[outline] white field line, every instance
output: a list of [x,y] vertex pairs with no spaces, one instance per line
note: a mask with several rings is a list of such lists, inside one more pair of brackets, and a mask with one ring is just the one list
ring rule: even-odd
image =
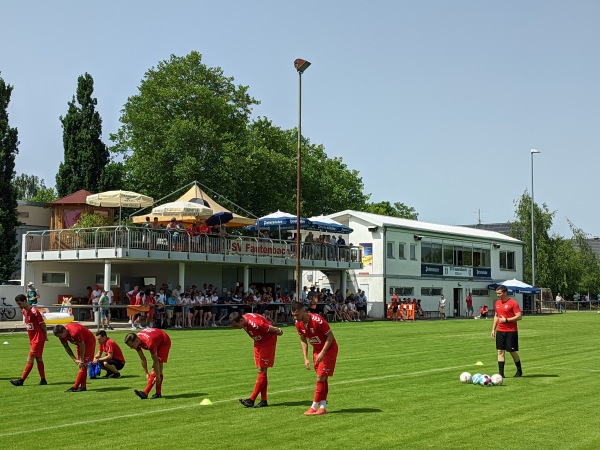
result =
[[[90,420],[66,423],[32,429],[14,431],[0,434],[0,438],[47,431],[84,425],[97,424],[99,423],[144,416],[151,414],[157,414],[184,409],[200,407],[199,403],[194,403],[173,407],[160,409],[129,414],[102,418],[97,418]],[[378,381],[392,378],[413,377],[427,374],[447,371],[466,368],[466,366],[457,366],[433,369],[401,374],[393,374],[368,378],[345,380],[331,383],[332,386]],[[295,388],[282,390],[274,392],[268,392],[270,396],[299,391],[315,389],[313,385]],[[230,399],[213,401],[212,404],[217,404],[237,401],[238,397]]]

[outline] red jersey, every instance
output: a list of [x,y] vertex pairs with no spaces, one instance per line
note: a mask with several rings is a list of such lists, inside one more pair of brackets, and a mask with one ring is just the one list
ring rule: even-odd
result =
[[44,323],[44,319],[40,311],[36,307],[32,306],[27,310],[23,309],[22,312],[26,326],[29,337],[30,342],[33,343],[46,342],[46,337],[42,330],[40,325]]
[[170,343],[170,339],[168,335],[163,331],[159,329],[154,328],[150,328],[139,332],[137,335],[141,342],[139,347],[143,349],[147,350],[151,353],[156,353],[159,347],[164,343]]
[[[327,334],[332,331],[327,321],[322,317],[315,314],[309,313],[309,319],[306,325],[301,321],[297,321],[295,325],[299,335],[304,336],[309,343],[314,347],[314,352],[317,353],[321,351],[327,339]],[[333,350],[337,351],[337,344],[335,339],[334,339],[328,351]]]
[[466,303],[467,307],[471,307],[473,306],[472,297],[473,296],[469,295],[466,298]]
[[82,325],[78,323],[68,323],[64,325],[68,333],[65,339],[59,339],[63,345],[69,342],[76,344],[83,342],[85,343],[86,351],[86,355],[90,349],[94,350],[96,342],[95,338],[92,332]]
[[[514,299],[510,298],[505,302],[500,301],[502,300],[497,300],[495,304],[495,313],[498,318],[511,318],[516,316],[516,314],[521,312],[518,303]],[[501,332],[517,332],[517,322],[512,322],[504,323],[498,322],[497,330]]]
[[120,347],[116,344],[114,340],[108,338],[105,344],[100,344],[99,351],[100,354],[104,353],[107,354],[112,353],[112,359],[124,362],[125,364],[125,359]]
[[271,325],[271,322],[261,315],[253,313],[243,314],[243,317],[247,324],[244,328],[246,332],[254,341],[254,347],[268,346],[272,346],[276,345],[277,339],[277,335],[267,331]]

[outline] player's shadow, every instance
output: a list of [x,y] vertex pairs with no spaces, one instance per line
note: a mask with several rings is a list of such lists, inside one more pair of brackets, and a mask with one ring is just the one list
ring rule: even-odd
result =
[[269,403],[269,406],[273,407],[282,406],[303,406],[307,405],[307,401],[305,400],[302,401],[290,402],[273,403]]
[[347,413],[354,414],[375,413],[379,413],[383,412],[383,410],[376,408],[348,408],[346,409],[336,410],[332,410],[328,411],[328,414],[332,414]]
[[194,398],[209,395],[206,393],[184,393],[180,394],[172,395],[167,395],[163,397],[163,398],[167,400],[187,398]]
[[111,386],[113,387],[95,388],[95,387],[89,390],[96,392],[106,392],[119,391],[130,390],[131,388],[123,386]]
[[522,378],[556,378],[560,376],[557,374],[526,374],[528,375],[523,375]]

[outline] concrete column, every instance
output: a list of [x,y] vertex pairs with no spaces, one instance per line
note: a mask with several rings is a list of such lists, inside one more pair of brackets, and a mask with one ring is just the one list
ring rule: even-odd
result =
[[180,261],[179,266],[179,279],[178,284],[181,285],[182,289],[181,294],[185,293],[186,286],[185,283],[185,263]]
[[249,266],[244,266],[243,269],[243,289],[245,294],[248,290],[249,288],[250,276],[250,270]]
[[346,297],[347,287],[347,281],[348,275],[346,270],[343,270],[341,274],[341,290],[344,297],[345,298]]

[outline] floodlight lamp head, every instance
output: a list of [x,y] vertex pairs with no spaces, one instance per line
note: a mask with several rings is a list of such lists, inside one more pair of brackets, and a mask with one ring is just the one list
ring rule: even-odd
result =
[[531,154],[534,154],[541,153],[541,151],[536,149],[531,149]]
[[301,59],[296,59],[294,62],[294,66],[299,73],[302,74],[311,64],[311,63],[305,60]]

